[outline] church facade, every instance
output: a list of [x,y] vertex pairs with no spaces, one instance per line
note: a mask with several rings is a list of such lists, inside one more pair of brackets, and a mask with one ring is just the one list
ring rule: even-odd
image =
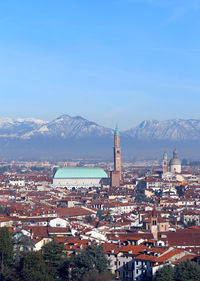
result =
[[173,157],[170,161],[169,164],[169,168],[168,165],[167,153],[165,152],[163,156],[163,174],[167,173],[168,172],[175,174],[180,174],[181,172],[181,161],[178,157],[177,155],[177,151],[175,148],[173,152]]

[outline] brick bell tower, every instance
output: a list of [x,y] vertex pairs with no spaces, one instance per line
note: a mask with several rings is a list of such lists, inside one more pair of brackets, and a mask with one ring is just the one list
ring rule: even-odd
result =
[[120,140],[120,136],[119,131],[117,126],[116,126],[114,134],[114,171],[119,172],[120,181],[122,178],[121,161],[121,153]]
[[169,172],[168,171],[168,164],[167,153],[165,152],[163,156],[163,173]]

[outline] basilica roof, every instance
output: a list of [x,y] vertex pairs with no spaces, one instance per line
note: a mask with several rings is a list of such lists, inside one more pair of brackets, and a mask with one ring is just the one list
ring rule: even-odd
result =
[[63,179],[72,178],[108,178],[108,176],[104,170],[100,168],[81,167],[65,167],[63,168],[59,168],[56,172],[54,176],[54,179],[63,178]]

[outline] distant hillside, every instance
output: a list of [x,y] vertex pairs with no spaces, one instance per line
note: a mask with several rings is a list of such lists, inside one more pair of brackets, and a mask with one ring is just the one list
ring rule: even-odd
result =
[[135,128],[126,131],[125,133],[134,138],[140,139],[169,140],[195,140],[200,139],[200,120],[190,119],[191,120],[173,119],[171,120],[162,121],[152,120],[147,120],[143,121],[140,125]]
[[[14,158],[37,159],[66,159],[73,158],[112,159],[113,155],[113,129],[103,127],[94,122],[85,119],[79,116],[73,117],[67,115],[63,115],[49,122],[32,118],[30,119],[18,119],[14,120],[10,118],[0,118],[0,157],[12,159]],[[135,159],[145,159],[149,158],[160,159],[164,151],[171,152],[176,145],[181,158],[185,158],[200,159],[200,120],[188,120],[174,119],[165,121],[150,120],[144,121],[136,127],[120,133],[121,137],[122,155],[124,159],[134,160]]]
[[99,125],[94,122],[89,121],[81,117],[82,116],[71,117],[67,115],[62,115],[56,119],[41,126],[40,127],[30,131],[23,135],[23,138],[29,138],[41,136],[49,137],[64,138],[78,138],[87,137],[102,136],[111,135],[113,132],[113,130],[104,127]]

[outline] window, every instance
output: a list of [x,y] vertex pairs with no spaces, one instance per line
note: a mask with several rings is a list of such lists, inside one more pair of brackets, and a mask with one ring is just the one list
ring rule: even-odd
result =
[[153,220],[153,225],[157,225],[157,221],[155,220]]

